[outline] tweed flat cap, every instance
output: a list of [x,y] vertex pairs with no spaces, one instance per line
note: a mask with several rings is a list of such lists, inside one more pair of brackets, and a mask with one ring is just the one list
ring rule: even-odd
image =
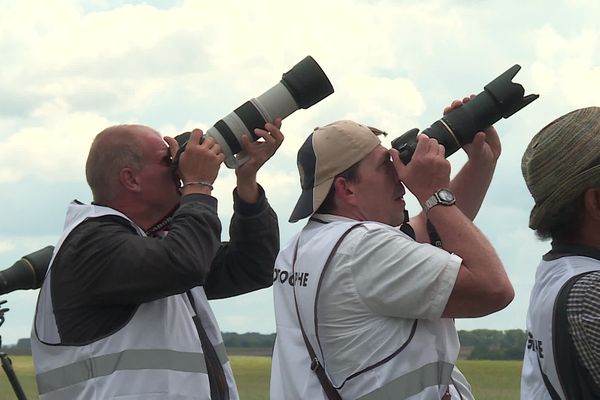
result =
[[531,211],[529,225],[533,229],[537,229],[545,219],[559,213],[563,207],[571,202],[588,188],[600,185],[600,107],[590,107],[575,110],[564,115],[551,122],[533,137],[522,158],[521,169],[527,186],[536,204]]

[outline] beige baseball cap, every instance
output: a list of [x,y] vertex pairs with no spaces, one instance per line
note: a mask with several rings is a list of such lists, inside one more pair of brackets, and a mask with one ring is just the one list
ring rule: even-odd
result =
[[318,127],[311,133],[298,151],[297,162],[302,190],[300,197],[288,221],[294,222],[312,215],[324,201],[331,187],[335,177],[363,159],[380,144],[380,140],[370,128],[352,121],[341,120],[322,127]]
[[537,229],[546,218],[559,213],[561,209],[575,199],[588,188],[600,185],[600,107],[589,107],[572,111],[552,121],[533,137],[522,158],[521,168],[527,186],[535,202],[534,206],[531,212],[529,226],[533,229]]

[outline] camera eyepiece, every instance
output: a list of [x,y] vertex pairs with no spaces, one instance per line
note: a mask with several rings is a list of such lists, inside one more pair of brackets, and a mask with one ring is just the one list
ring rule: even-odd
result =
[[[254,129],[259,128],[263,129],[267,122],[272,122],[277,118],[285,118],[300,108],[305,109],[310,107],[334,92],[333,86],[321,68],[311,56],[307,56],[287,72],[282,75],[280,82],[258,97],[250,99],[208,129],[204,136],[213,138],[220,146],[225,156],[225,165],[230,168],[236,168],[245,162],[246,158],[242,151],[241,136],[247,135],[254,141],[259,138],[254,134]],[[174,160],[173,167],[176,171],[180,153],[184,151],[191,132],[185,132],[175,138],[180,145],[180,150]]]
[[[482,92],[461,107],[455,109],[421,132],[428,136],[437,139],[440,144],[444,145],[446,158],[454,153],[464,145],[472,141],[476,133],[489,127],[502,118],[507,118],[537,99],[540,95],[532,94],[524,97],[524,87],[511,81],[521,67],[517,64],[510,68],[487,85]],[[420,130],[414,128],[392,141],[391,146],[399,151],[401,159],[405,165],[411,160],[416,146],[416,137]]]

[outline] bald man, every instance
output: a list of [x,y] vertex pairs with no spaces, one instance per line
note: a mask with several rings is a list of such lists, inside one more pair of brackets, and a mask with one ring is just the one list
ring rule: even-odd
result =
[[254,131],[261,139],[253,142],[244,137],[241,142],[250,159],[236,170],[237,186],[233,193],[234,212],[230,225],[230,242],[221,243],[221,225],[217,213],[217,200],[210,195],[224,156],[218,144],[211,138],[202,139],[202,131],[195,129],[174,171],[172,161],[179,147],[177,141],[143,125],[122,125],[109,127],[97,135],[91,147],[86,165],[86,177],[95,199],[90,206],[74,201],[68,209],[64,232],[57,245],[39,296],[32,338],[32,345],[40,398],[45,400],[64,399],[238,399],[237,390],[218,325],[207,300],[234,296],[272,285],[273,264],[279,248],[278,220],[256,178],[258,171],[282,143],[281,120]]

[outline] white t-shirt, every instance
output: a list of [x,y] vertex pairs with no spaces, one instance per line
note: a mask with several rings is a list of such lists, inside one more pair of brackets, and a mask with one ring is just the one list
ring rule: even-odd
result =
[[[399,230],[369,228],[365,226],[359,226],[350,232],[341,243],[331,261],[323,279],[317,306],[317,315],[319,322],[319,336],[329,373],[334,381],[338,381],[394,352],[407,340],[415,319],[440,319],[455,283],[462,259],[434,246],[416,242]],[[336,216],[319,214],[313,217],[328,222],[348,219]]]

